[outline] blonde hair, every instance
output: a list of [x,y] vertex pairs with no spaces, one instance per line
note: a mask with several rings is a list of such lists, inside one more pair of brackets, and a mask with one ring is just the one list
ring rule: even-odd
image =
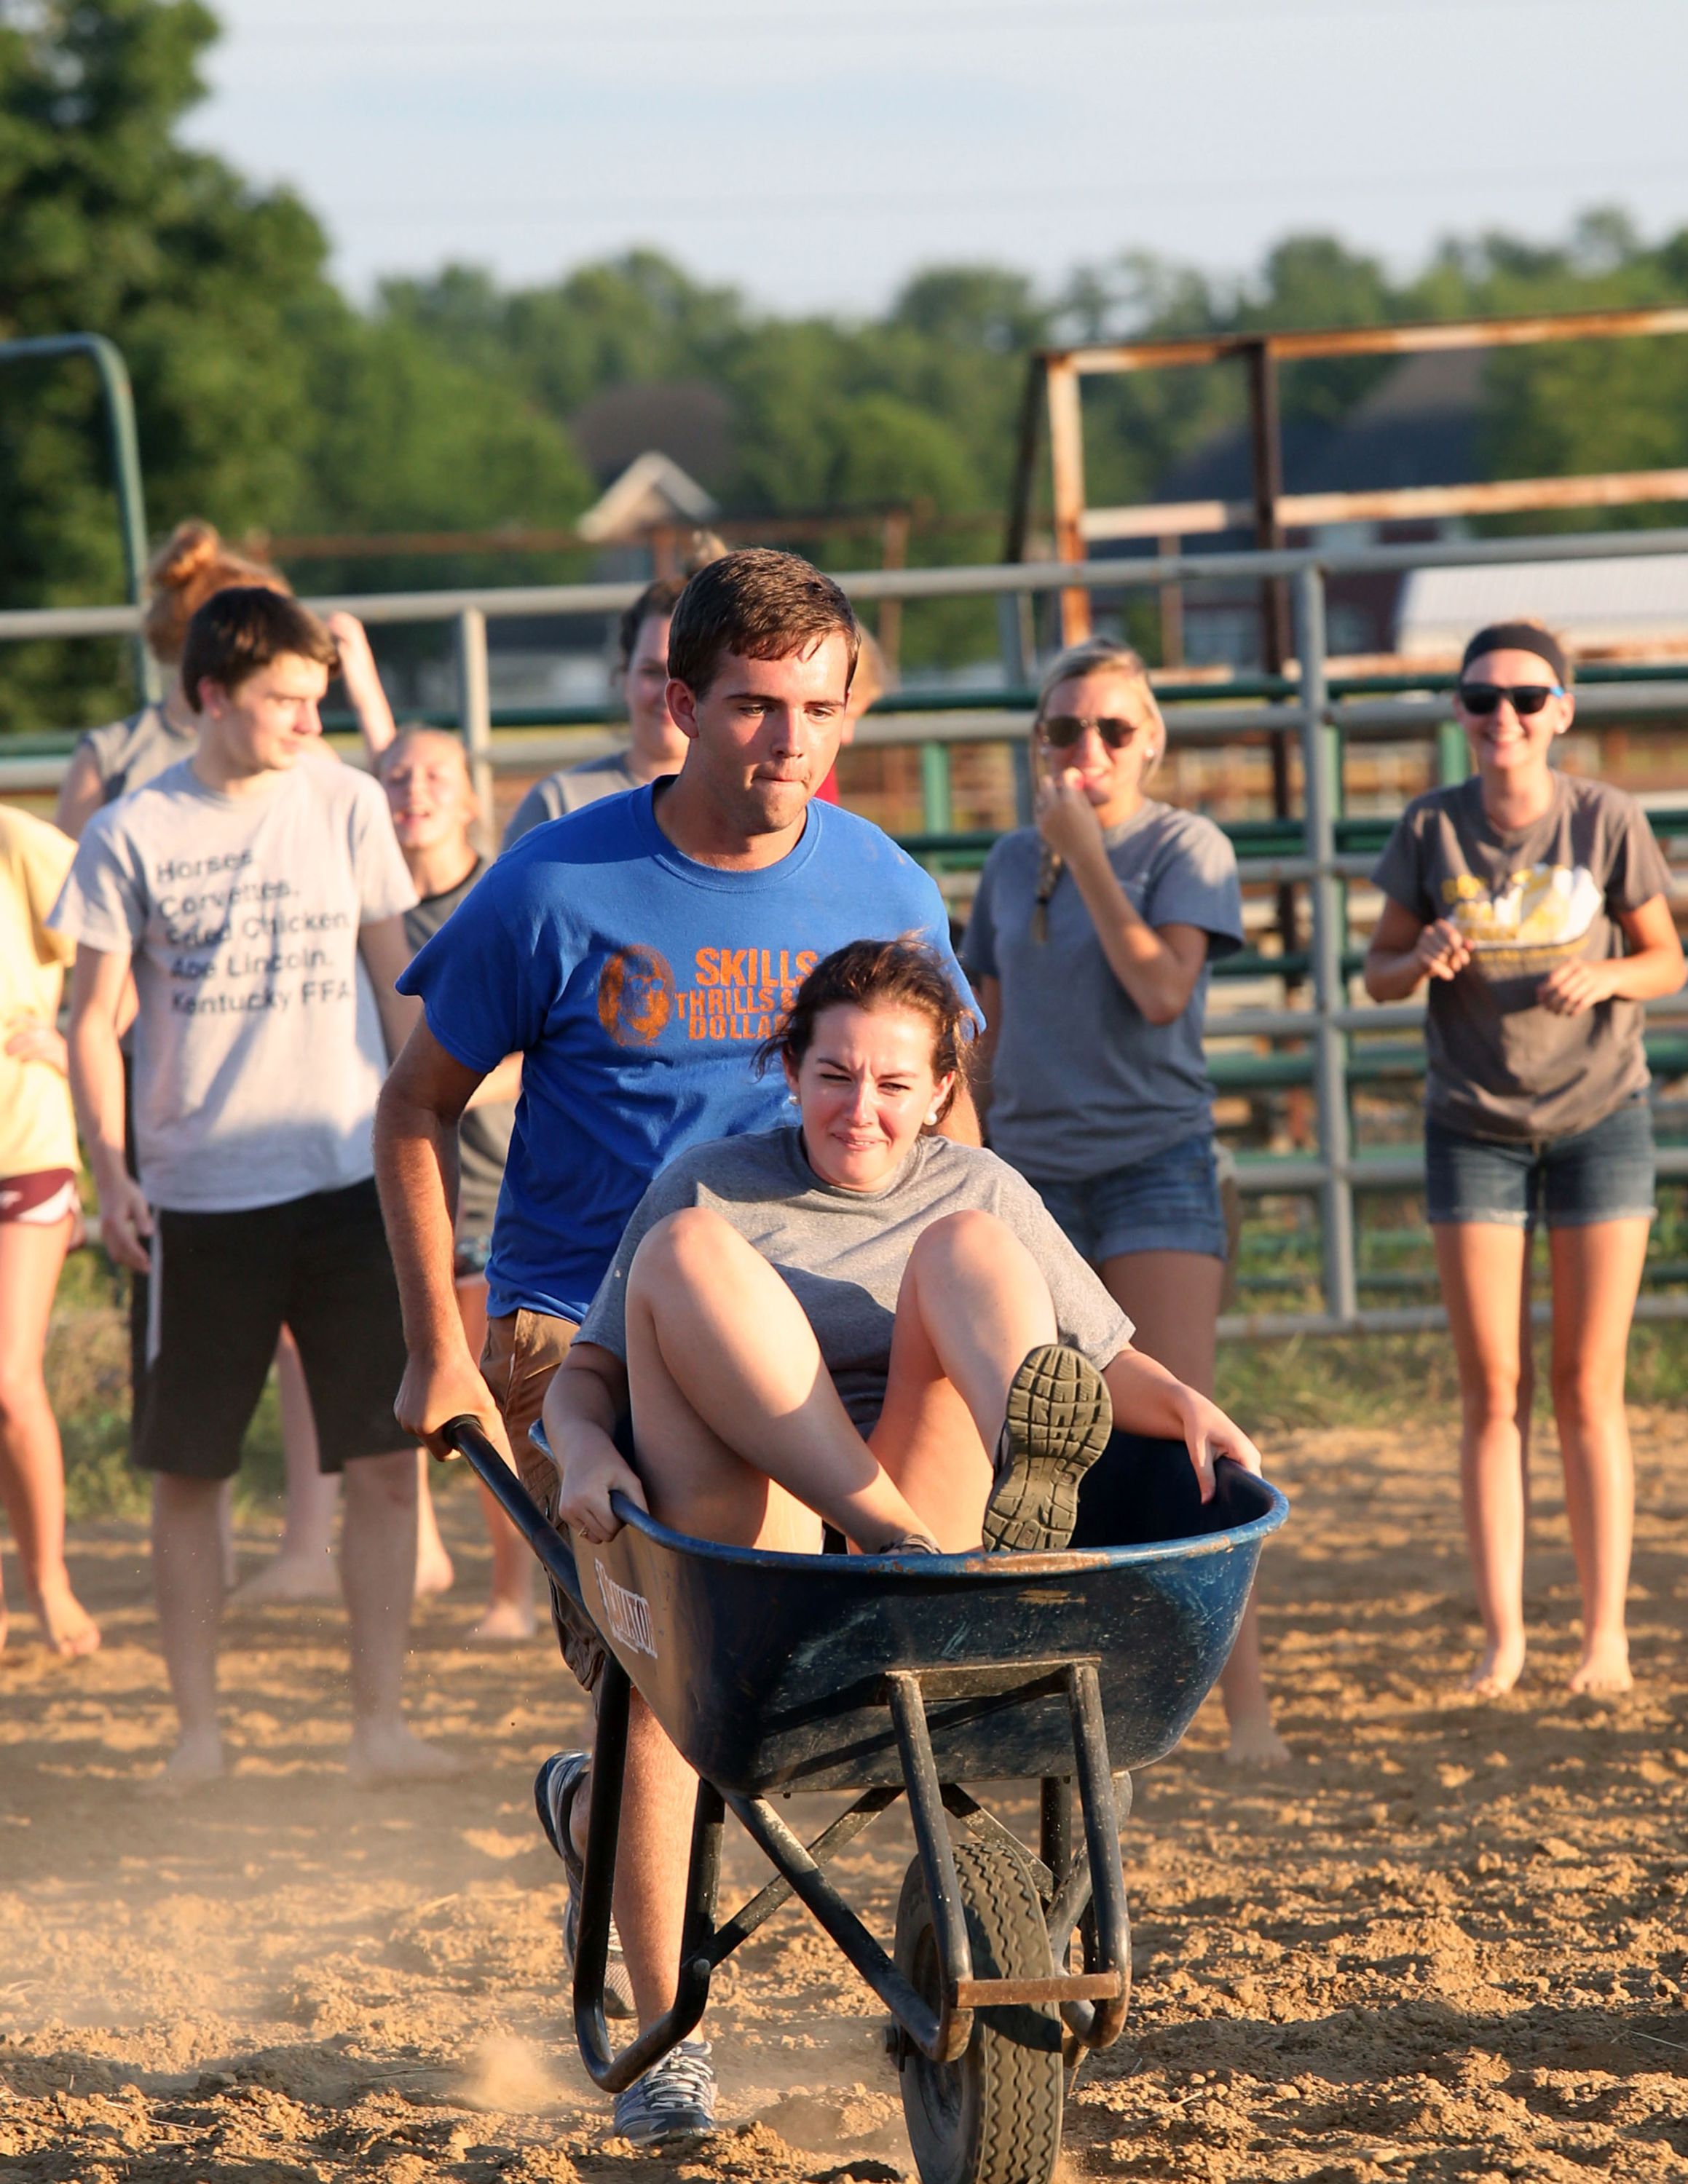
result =
[[1036,726],[1041,724],[1050,697],[1060,683],[1103,673],[1119,673],[1129,682],[1154,728],[1154,749],[1148,765],[1157,764],[1166,746],[1166,727],[1143,659],[1134,649],[1121,641],[1104,637],[1093,637],[1064,649],[1048,662],[1039,678]]
[[[1127,680],[1151,724],[1151,741],[1140,779],[1151,772],[1165,750],[1167,737],[1165,725],[1140,654],[1121,640],[1094,636],[1062,650],[1048,663],[1039,680],[1037,713],[1031,733],[1036,736],[1054,691],[1064,682],[1103,673],[1117,673]],[[1031,925],[1032,937],[1040,944],[1048,939],[1048,908],[1064,867],[1064,861],[1048,843],[1039,840],[1039,863]]]
[[149,650],[163,666],[174,667],[180,664],[189,623],[198,608],[219,591],[234,587],[259,587],[291,597],[291,586],[268,561],[235,551],[226,544],[215,526],[201,519],[189,519],[179,524],[150,562],[147,574],[148,600],[143,627]]

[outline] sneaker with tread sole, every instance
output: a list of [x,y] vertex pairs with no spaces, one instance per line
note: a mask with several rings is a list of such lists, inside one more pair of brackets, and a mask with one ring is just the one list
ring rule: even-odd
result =
[[1105,1446],[1112,1429],[1111,1402],[1104,1379],[1082,1353],[1063,1344],[1037,1346],[1026,1355],[1010,1384],[1004,1422],[995,1459],[996,1479],[983,1522],[983,1544],[990,1551],[1046,1552],[1067,1546],[1076,1523],[1079,1486],[1085,1473]]
[[615,2098],[614,2131],[636,2146],[650,2147],[677,2139],[705,2136],[715,2129],[716,2084],[708,2041],[693,2038],[680,2042]]
[[[562,1930],[565,1975],[571,1985],[577,1956],[584,1865],[573,1845],[570,1828],[573,1801],[590,1780],[590,1755],[582,1751],[553,1754],[539,1769],[534,1784],[535,1806],[543,1831],[565,1867],[568,1892]],[[632,1991],[616,1929],[612,1920],[604,1984],[605,2017],[628,2020],[636,2014]]]

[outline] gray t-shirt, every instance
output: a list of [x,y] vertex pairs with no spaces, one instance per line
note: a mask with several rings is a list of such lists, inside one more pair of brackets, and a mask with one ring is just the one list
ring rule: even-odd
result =
[[1027,1184],[994,1155],[936,1136],[921,1136],[893,1181],[869,1193],[843,1190],[820,1181],[808,1163],[797,1126],[707,1143],[681,1154],[657,1176],[636,1208],[577,1336],[626,1358],[625,1284],[638,1244],[657,1222],[684,1207],[707,1206],[722,1217],[769,1262],[794,1292],[813,1329],[825,1364],[855,1425],[870,1431],[883,1404],[898,1291],[910,1252],[922,1229],[946,1214],[974,1208],[994,1214],[1028,1248],[1049,1285],[1061,1338],[1103,1368],[1128,1345],[1133,1328],[1090,1268],[1077,1255]]
[[[1048,939],[1039,942],[1033,929],[1041,847],[1037,831],[1024,827],[999,839],[985,865],[960,957],[970,978],[997,978],[1003,986],[988,1126],[993,1149],[1034,1181],[1083,1181],[1149,1158],[1212,1127],[1211,1090],[1201,1045],[1209,972],[1205,963],[1186,1009],[1168,1025],[1150,1024],[1116,979],[1070,871],[1063,869],[1048,907]],[[1152,928],[1182,922],[1209,934],[1208,961],[1234,952],[1244,939],[1235,855],[1226,836],[1205,816],[1148,800],[1133,816],[1104,834],[1113,872],[1138,914]]]
[[1477,1135],[1510,1140],[1564,1135],[1592,1127],[1648,1083],[1640,1003],[1613,999],[1570,1017],[1549,1011],[1535,998],[1541,980],[1567,961],[1605,961],[1626,952],[1618,916],[1668,891],[1669,872],[1643,809],[1629,796],[1602,783],[1554,774],[1552,805],[1541,818],[1516,831],[1498,828],[1484,812],[1479,777],[1423,794],[1407,806],[1372,874],[1378,887],[1424,926],[1445,916],[1460,930],[1473,950],[1473,963],[1452,980],[1428,982],[1426,1109],[1439,1120]]
[[505,830],[500,850],[506,850],[535,827],[580,809],[604,797],[632,789],[642,784],[629,770],[625,751],[613,753],[550,773],[534,783],[519,802]]
[[103,791],[103,801],[109,804],[148,783],[170,766],[193,755],[198,741],[197,728],[180,729],[169,721],[159,705],[150,703],[131,716],[85,733],[76,744],[77,752],[86,749],[93,756]]
[[[491,1233],[514,1123],[515,1108],[512,1103],[490,1102],[466,1110],[458,1125],[460,1180],[456,1229],[459,1240],[489,1238]],[[405,912],[405,936],[413,954],[443,926],[487,867],[478,858],[467,877],[454,888],[422,899]]]
[[386,1061],[376,997],[358,952],[359,927],[400,915],[416,900],[377,782],[333,760],[307,758],[239,797],[207,788],[185,760],[93,816],[49,922],[93,950],[131,952],[139,1006],[135,1028],[134,1128],[140,1180],[151,1203],[176,1210],[235,1212],[358,1183],[372,1175],[371,1128]]

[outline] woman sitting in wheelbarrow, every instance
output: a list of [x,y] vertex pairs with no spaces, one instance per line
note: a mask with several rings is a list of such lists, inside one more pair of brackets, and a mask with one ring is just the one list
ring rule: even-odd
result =
[[863,941],[835,951],[808,972],[763,1056],[783,1066],[799,1116],[791,1127],[707,1144],[676,1157],[648,1189],[544,1406],[564,1520],[592,1543],[614,1535],[613,1491],[690,1536],[795,1553],[819,1552],[826,1523],[860,1552],[902,1553],[1065,1547],[1073,1537],[1082,1481],[1114,1427],[1185,1443],[1205,1502],[1221,1456],[1259,1470],[1255,1446],[1215,1404],[1130,1347],[1132,1325],[1019,1174],[990,1153],[934,1134],[961,1081],[974,1021],[936,954],[912,940]]

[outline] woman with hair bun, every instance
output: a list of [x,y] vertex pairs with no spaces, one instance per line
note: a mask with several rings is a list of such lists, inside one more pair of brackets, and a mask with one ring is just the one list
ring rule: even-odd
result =
[[[1037,823],[1003,836],[986,861],[961,956],[986,1014],[980,1105],[992,1148],[1025,1176],[1136,1328],[1136,1346],[1189,1385],[1210,1396],[1229,1240],[1216,1160],[1211,1092],[1202,1047],[1210,961],[1243,945],[1242,905],[1234,855],[1226,836],[1207,818],[1148,797],[1144,787],[1165,749],[1165,727],[1139,655],[1121,642],[1099,637],[1063,651],[1044,671],[1031,738]],[[1231,1730],[1227,1756],[1238,1763],[1279,1764],[1289,1756],[1271,1721],[1252,1599],[1221,1685]]]
[[1635,1495],[1624,1395],[1627,1344],[1654,1209],[1655,1164],[1641,1003],[1680,988],[1685,963],[1668,900],[1669,874],[1642,807],[1608,783],[1565,776],[1551,761],[1574,715],[1569,663],[1559,642],[1537,622],[1489,625],[1467,645],[1453,702],[1476,768],[1470,779],[1417,798],[1398,823],[1373,875],[1386,900],[1365,961],[1366,990],[1378,1002],[1403,1001],[1427,987],[1426,1206],[1462,1383],[1462,1498],[1485,1643],[1467,1687],[1486,1698],[1512,1689],[1526,1658],[1523,1593],[1528,1425],[1532,1400],[1529,1268],[1533,1228],[1545,1215],[1552,1301],[1551,1387],[1583,1608],[1582,1646],[1571,1690],[1610,1693],[1630,1687],[1625,1613]]
[[[234,586],[260,585],[289,594],[292,588],[273,565],[228,547],[214,526],[200,519],[187,519],[177,526],[148,566],[143,632],[150,651],[167,677],[164,696],[124,719],[85,733],[76,746],[59,794],[56,820],[61,830],[77,840],[94,811],[148,782],[171,764],[191,755],[198,740],[198,721],[181,687],[180,662],[187,626],[197,609],[218,591]],[[341,610],[325,617],[339,648],[341,675],[369,756],[375,758],[393,740],[394,725],[363,626],[354,616]]]

